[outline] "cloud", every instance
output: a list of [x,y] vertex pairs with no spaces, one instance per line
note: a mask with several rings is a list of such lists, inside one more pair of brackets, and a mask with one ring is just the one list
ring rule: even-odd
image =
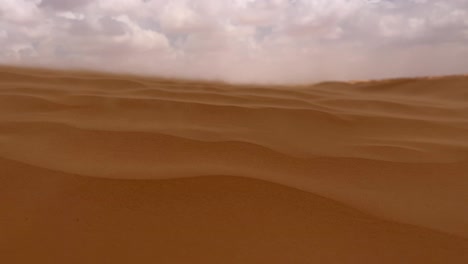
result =
[[128,16],[124,15],[118,16],[113,18],[113,19],[124,24],[126,29],[124,34],[119,34],[112,38],[115,43],[126,43],[133,49],[137,52],[142,50],[144,51],[156,49],[156,50],[169,48],[169,44],[167,38],[162,34],[158,32],[148,29],[141,28],[135,21],[131,20]]
[[41,8],[49,8],[57,10],[71,10],[79,8],[85,6],[91,2],[93,0],[41,0],[39,4],[40,9]]
[[33,21],[37,20],[37,18],[41,15],[38,9],[37,5],[40,1],[26,0],[3,0],[0,4],[0,18],[5,22],[15,23],[19,25],[28,24]]
[[202,28],[207,27],[204,23],[203,19],[190,5],[187,1],[179,1],[171,1],[164,7],[162,12],[158,19],[163,29],[167,32],[173,32],[188,33],[196,31]]
[[328,79],[361,79],[424,75],[467,73],[468,61],[459,59],[468,56],[468,0],[439,1],[435,0],[353,0],[236,0],[230,1],[196,0],[1,0],[0,5],[0,63],[87,68],[195,78],[212,78],[242,82],[313,82]]

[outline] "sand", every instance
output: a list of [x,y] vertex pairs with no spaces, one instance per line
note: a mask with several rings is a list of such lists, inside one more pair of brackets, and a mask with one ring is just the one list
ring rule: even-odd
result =
[[0,67],[0,262],[5,263],[391,263],[468,263],[468,76],[352,82],[329,82],[306,86],[259,86],[70,71]]

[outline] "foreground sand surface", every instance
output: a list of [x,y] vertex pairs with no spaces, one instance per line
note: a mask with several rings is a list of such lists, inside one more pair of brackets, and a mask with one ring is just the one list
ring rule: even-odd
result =
[[236,86],[227,84],[104,74],[0,67],[0,262],[5,263],[468,263],[468,77],[460,76],[427,79],[406,79],[350,83],[330,82],[307,86]]

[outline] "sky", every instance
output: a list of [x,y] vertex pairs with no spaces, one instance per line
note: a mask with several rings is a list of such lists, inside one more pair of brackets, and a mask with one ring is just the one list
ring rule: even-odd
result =
[[0,0],[0,64],[91,69],[175,77],[213,79],[231,82],[270,83],[303,83],[330,80],[354,80],[458,74],[468,73],[468,0],[437,1],[433,0],[150,0]]

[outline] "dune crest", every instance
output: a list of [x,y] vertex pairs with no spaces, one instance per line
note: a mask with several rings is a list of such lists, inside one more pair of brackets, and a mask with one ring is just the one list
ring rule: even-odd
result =
[[[1,199],[7,202],[0,206],[0,220],[8,227],[6,240],[0,239],[12,261],[22,246],[31,246],[49,233],[52,241],[31,251],[45,261],[52,247],[58,247],[63,251],[54,257],[64,259],[66,250],[78,249],[82,243],[90,243],[89,247],[81,247],[76,263],[87,262],[93,246],[102,247],[101,257],[115,249],[146,252],[152,259],[151,244],[168,253],[165,262],[196,260],[191,263],[219,262],[234,251],[215,242],[220,238],[240,254],[231,263],[258,263],[263,261],[305,263],[322,259],[322,263],[361,263],[365,257],[381,263],[458,263],[466,263],[468,259],[468,91],[468,76],[460,76],[347,83],[331,82],[308,86],[252,86],[91,73],[1,67],[0,72],[0,167]],[[178,260],[170,246],[171,242],[185,246],[199,244]],[[251,252],[240,242],[244,239],[246,244],[258,245],[259,253],[283,249],[276,258]],[[161,231],[161,240],[145,235],[143,230],[154,228],[155,223],[161,227],[153,235]],[[69,247],[59,244],[63,231],[76,239]],[[141,250],[124,240],[127,233],[135,241],[141,239]],[[185,215],[193,217],[193,222],[179,219]],[[297,221],[298,227],[288,227],[288,221]],[[190,234],[185,237],[176,228],[182,228]],[[167,243],[162,241],[175,234],[174,241]],[[93,241],[96,237],[117,243]],[[236,221],[227,219],[226,215],[237,215]],[[264,229],[258,230],[259,220],[265,223]],[[115,256],[115,262],[125,263],[124,259]],[[377,251],[388,253],[385,260]],[[334,251],[347,252],[336,257]],[[222,236],[213,230],[227,232]],[[211,247],[213,255],[205,256]],[[159,205],[158,198],[168,203]]]

